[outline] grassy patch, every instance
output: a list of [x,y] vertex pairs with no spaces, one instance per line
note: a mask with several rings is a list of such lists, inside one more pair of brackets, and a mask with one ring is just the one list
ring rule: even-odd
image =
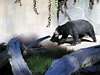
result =
[[28,65],[31,70],[33,74],[34,75],[43,75],[44,73],[48,68],[50,66],[53,59],[49,57],[38,55],[34,55],[29,58],[27,60]]
[[42,52],[35,54],[31,55],[33,56],[28,57],[27,62],[27,63],[29,67],[32,72],[33,75],[44,75],[44,74],[50,66],[53,60],[57,58],[59,58],[66,54],[67,54],[66,50],[61,48],[51,48],[47,49],[47,52],[41,53]]

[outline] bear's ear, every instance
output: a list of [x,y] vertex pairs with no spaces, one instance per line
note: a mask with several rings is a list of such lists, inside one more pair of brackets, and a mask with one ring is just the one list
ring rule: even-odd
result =
[[60,25],[57,27],[62,27]]
[[57,29],[61,28],[60,24],[57,28]]

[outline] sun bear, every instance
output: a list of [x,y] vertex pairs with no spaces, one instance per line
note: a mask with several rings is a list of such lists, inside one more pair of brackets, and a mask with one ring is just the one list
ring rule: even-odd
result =
[[[73,39],[72,45],[77,45],[75,44],[80,43],[80,39],[87,35],[93,39],[93,42],[96,42],[96,39],[94,29],[91,23],[85,20],[80,19],[80,20],[69,21],[66,23],[62,25],[57,27],[53,35],[50,40],[53,42],[58,42],[56,43],[60,44],[60,41],[64,39],[67,39],[68,35],[71,35]],[[59,39],[60,34],[62,37]]]

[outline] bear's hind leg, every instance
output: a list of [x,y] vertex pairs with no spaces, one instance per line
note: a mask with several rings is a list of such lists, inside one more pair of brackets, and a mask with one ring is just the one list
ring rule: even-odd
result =
[[93,42],[97,42],[96,41],[95,33],[93,29],[91,29],[88,34],[93,40]]

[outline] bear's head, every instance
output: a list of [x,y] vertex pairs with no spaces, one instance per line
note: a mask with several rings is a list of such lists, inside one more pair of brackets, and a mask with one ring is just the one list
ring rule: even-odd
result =
[[55,31],[51,39],[49,40],[53,42],[58,42],[59,41],[59,37],[61,29],[61,26],[58,26]]

